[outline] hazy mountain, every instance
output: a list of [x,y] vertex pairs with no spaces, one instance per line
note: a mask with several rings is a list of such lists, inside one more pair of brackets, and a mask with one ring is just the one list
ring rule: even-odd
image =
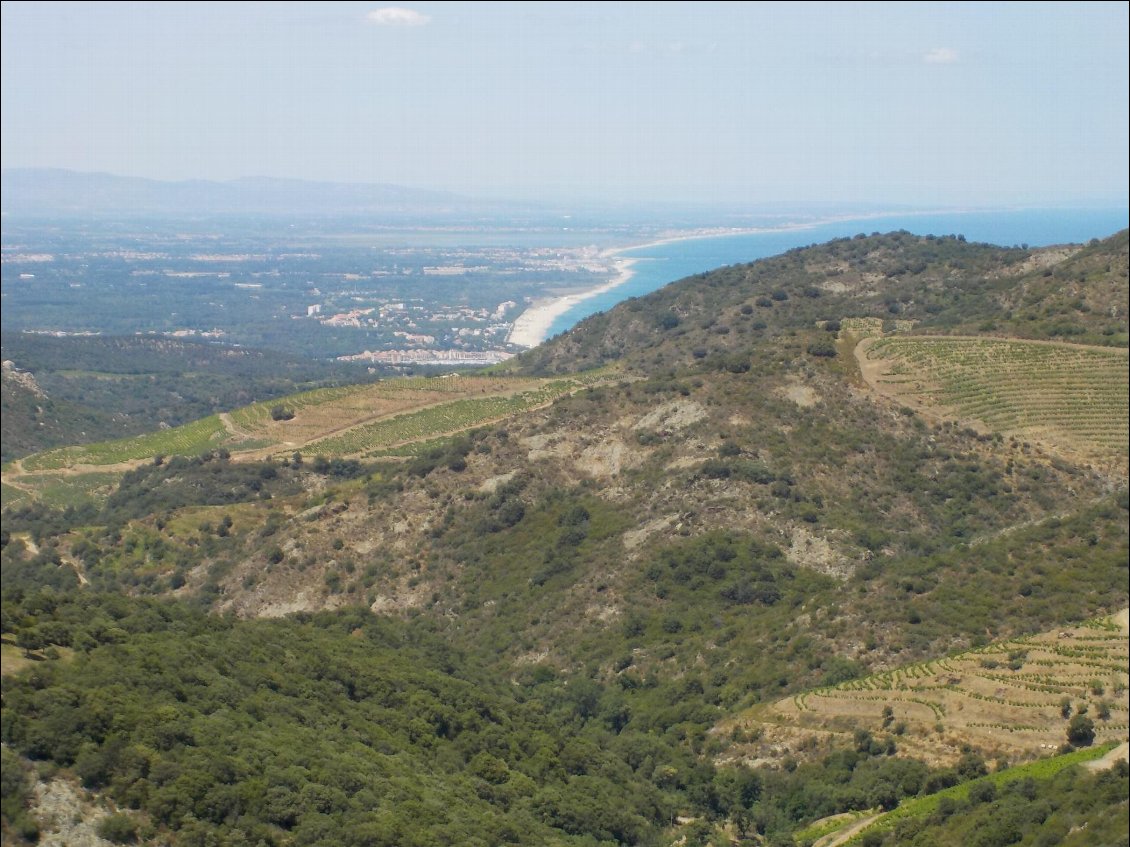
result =
[[4,214],[38,216],[153,214],[157,215],[277,213],[332,214],[442,215],[500,208],[502,203],[478,201],[451,193],[408,188],[390,184],[340,183],[254,177],[227,181],[194,180],[167,181],[56,169],[7,169],[2,172],[2,209]]

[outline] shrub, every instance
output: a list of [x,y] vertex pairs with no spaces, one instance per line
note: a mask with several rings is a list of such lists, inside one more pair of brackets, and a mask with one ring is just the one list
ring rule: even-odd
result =
[[993,782],[985,781],[976,783],[970,788],[968,797],[970,802],[974,804],[979,804],[992,802],[996,797],[996,788]]
[[97,833],[100,837],[116,844],[131,844],[136,842],[137,834],[137,825],[130,816],[120,813],[107,816],[98,824]]
[[836,349],[834,344],[830,339],[824,338],[813,342],[807,346],[807,351],[811,356],[832,358],[837,355]]

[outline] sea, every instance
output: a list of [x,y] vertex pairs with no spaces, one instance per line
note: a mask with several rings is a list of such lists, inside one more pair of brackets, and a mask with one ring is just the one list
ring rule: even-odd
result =
[[631,280],[609,291],[582,301],[559,317],[550,328],[549,337],[566,331],[588,316],[606,310],[626,299],[646,295],[676,280],[724,266],[748,262],[841,237],[903,230],[920,235],[963,235],[967,241],[1009,246],[1026,245],[1032,247],[1071,243],[1085,243],[1094,238],[1105,238],[1130,225],[1130,209],[1039,209],[911,214],[838,220],[800,228],[689,239],[630,249],[615,254],[620,257],[636,259]]

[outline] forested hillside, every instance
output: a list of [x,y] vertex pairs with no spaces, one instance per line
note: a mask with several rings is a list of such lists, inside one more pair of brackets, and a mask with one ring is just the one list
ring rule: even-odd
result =
[[[1069,416],[1037,435],[1017,424],[1031,397],[982,364],[985,414],[940,376],[947,357],[915,358],[913,399],[868,381],[855,354],[862,338],[908,339],[925,334],[1086,344],[1100,358],[1091,387],[1126,428],[1126,232],[1082,248],[1007,249],[902,233],[842,240],[695,277],[612,309],[492,373],[576,375],[548,386],[538,402],[498,403],[487,416],[451,416],[449,428],[403,427],[406,412],[318,424],[297,401],[278,401],[305,435],[284,446],[287,421],[261,422],[282,434],[244,454],[225,448],[124,462],[112,495],[58,506],[38,494],[3,514],[5,838],[32,840],[35,779],[85,784],[107,812],[105,834],[156,844],[811,844],[814,821],[840,813],[893,808],[968,782],[967,793],[911,828],[864,833],[875,844],[962,838],[961,816],[1024,808],[1011,844],[1039,830],[1068,845],[1079,819],[1111,832],[1125,813],[1124,775],[1039,777],[990,797],[976,783],[1041,754],[1037,746],[1002,755],[957,720],[875,726],[882,707],[822,728],[803,744],[775,745],[733,718],[761,706],[965,651],[1008,650],[990,645],[1105,618],[1129,605],[1126,445],[1104,435],[1077,449],[1089,421]],[[1101,695],[1084,685],[1086,719],[1105,721],[1103,737],[1125,735],[1126,661],[1107,649]],[[436,383],[434,412],[482,402],[488,380]],[[1047,731],[1064,748],[1094,743],[1051,714]],[[375,448],[374,426],[405,434]]]

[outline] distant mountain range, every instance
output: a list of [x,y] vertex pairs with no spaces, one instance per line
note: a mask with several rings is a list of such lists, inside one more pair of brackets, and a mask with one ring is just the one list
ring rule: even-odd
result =
[[461,214],[502,209],[503,203],[477,200],[452,193],[409,188],[392,184],[315,182],[302,180],[255,177],[226,181],[197,180],[167,181],[56,169],[3,169],[0,207],[4,214],[38,216],[124,214],[137,213],[152,214],[285,213],[328,214],[377,213],[397,216],[423,214]]

